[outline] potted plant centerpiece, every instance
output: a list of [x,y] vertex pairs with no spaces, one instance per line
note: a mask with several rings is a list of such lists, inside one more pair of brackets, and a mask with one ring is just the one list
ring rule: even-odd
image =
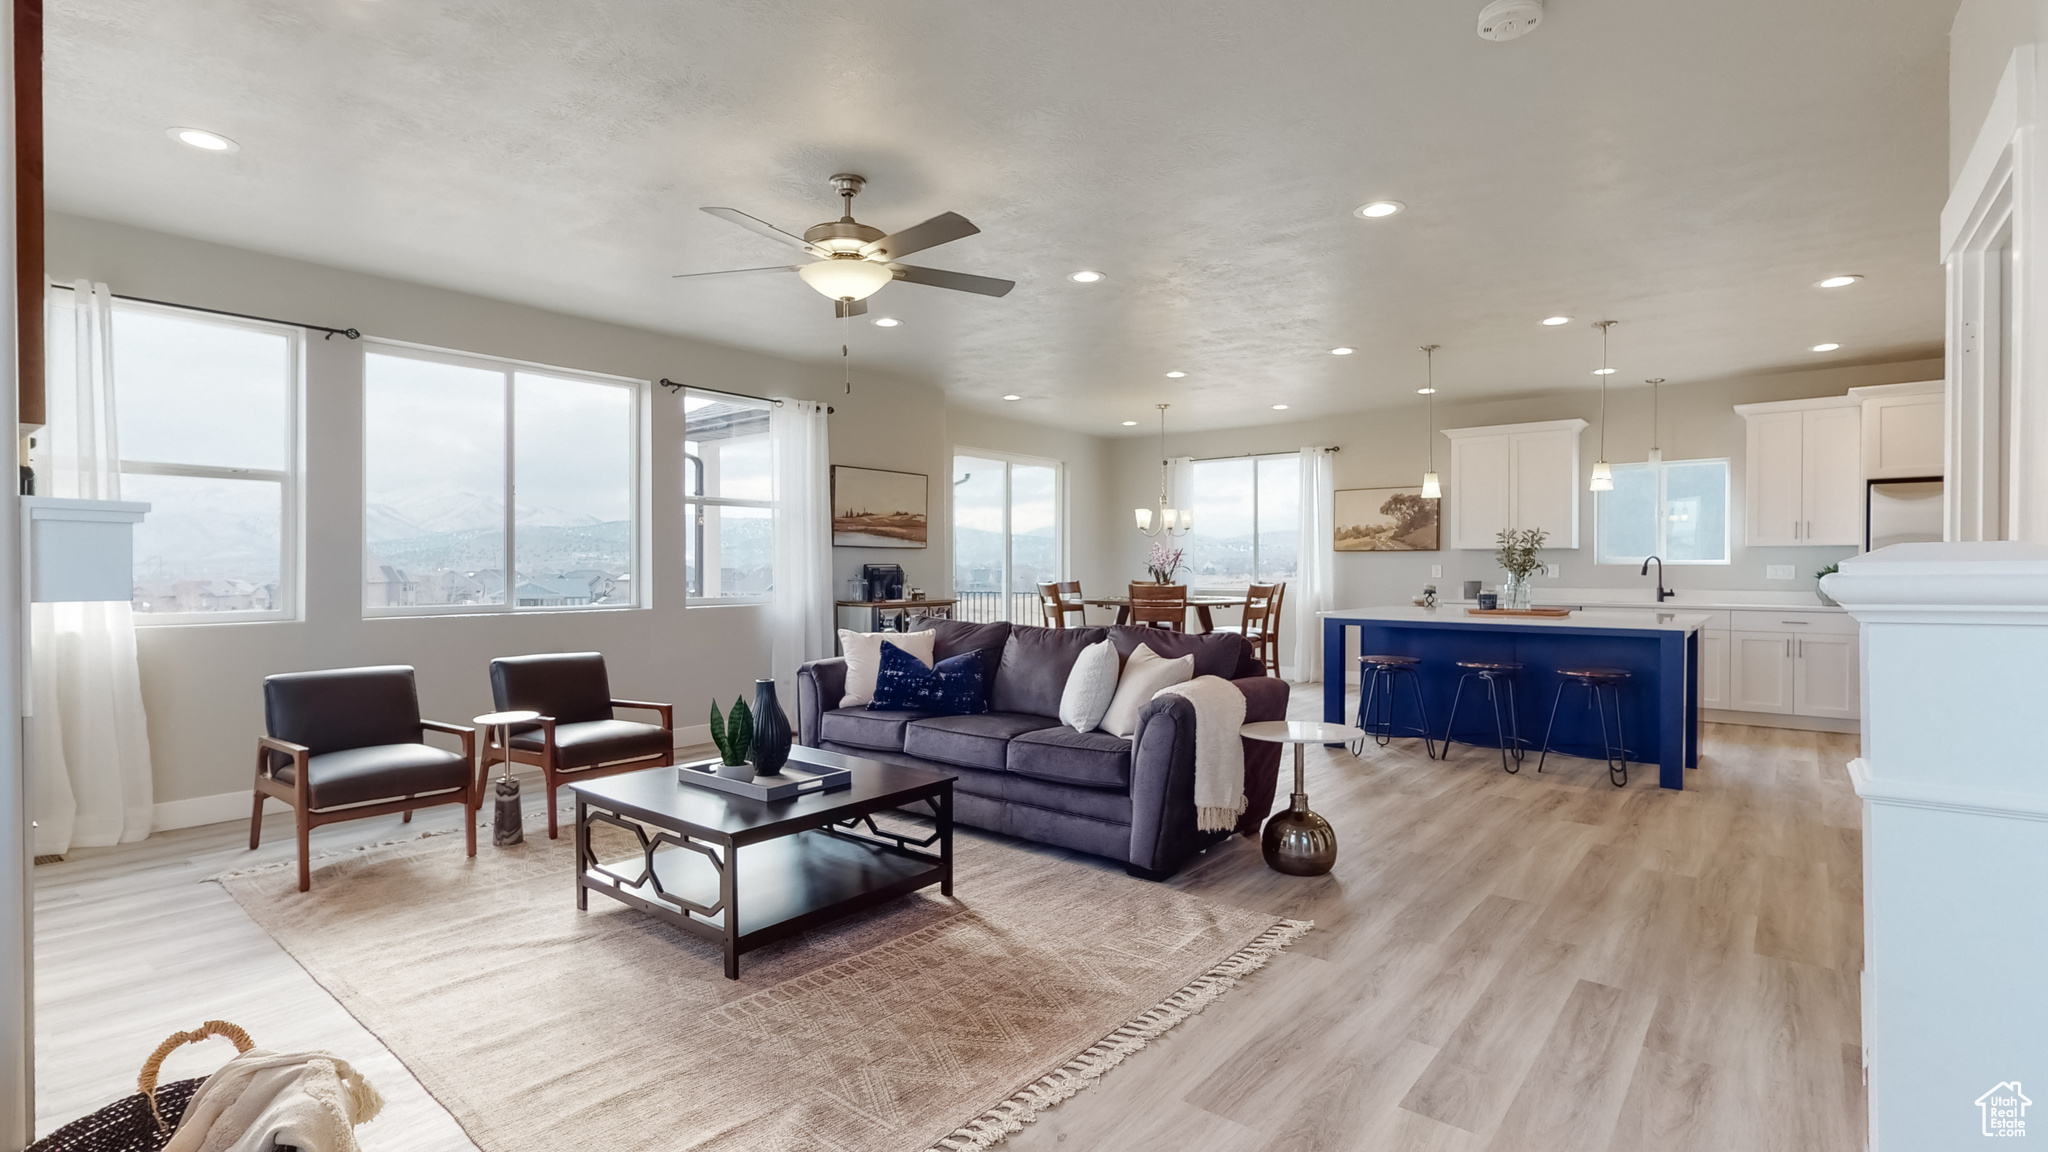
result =
[[709,724],[711,737],[722,759],[716,775],[734,780],[752,781],[756,774],[755,767],[748,759],[754,736],[752,716],[744,698],[737,698],[727,716],[722,717],[715,699],[711,706]]
[[1146,568],[1156,584],[1167,585],[1174,583],[1174,577],[1185,565],[1183,548],[1169,548],[1164,542],[1154,542],[1151,546]]
[[1537,556],[1547,537],[1547,532],[1541,528],[1519,530],[1503,529],[1497,535],[1496,561],[1510,576],[1500,603],[1501,608],[1528,609],[1531,602],[1531,576],[1544,566]]

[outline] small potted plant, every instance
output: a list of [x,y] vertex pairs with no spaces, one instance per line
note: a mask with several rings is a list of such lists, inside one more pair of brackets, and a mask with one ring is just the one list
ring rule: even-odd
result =
[[1520,530],[1504,529],[1497,534],[1496,561],[1510,576],[1501,608],[1528,609],[1531,600],[1530,577],[1544,566],[1537,556],[1547,537],[1547,531],[1538,528]]
[[756,774],[754,767],[747,759],[753,740],[752,716],[744,698],[738,698],[727,716],[722,717],[715,701],[711,705],[709,723],[712,740],[720,752],[721,762],[716,774],[729,779],[751,782]]
[[[1822,604],[1831,607],[1839,606],[1835,600],[1823,589],[1817,586],[1816,595]],[[1828,576],[1839,571],[1839,563],[1831,563],[1816,573],[1816,580],[1823,580]]]
[[1146,568],[1156,584],[1167,585],[1174,583],[1174,577],[1185,565],[1183,548],[1169,548],[1164,542],[1154,542],[1151,546]]

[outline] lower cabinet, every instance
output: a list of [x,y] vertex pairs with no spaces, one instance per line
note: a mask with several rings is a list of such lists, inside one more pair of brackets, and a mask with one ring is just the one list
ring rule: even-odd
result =
[[1700,682],[1699,707],[1725,710],[1731,706],[1727,702],[1729,692],[1729,656],[1730,634],[1726,629],[1711,629],[1700,632]]
[[1730,671],[1728,707],[1732,710],[1773,713],[1793,713],[1793,639],[1787,633],[1734,631],[1730,633],[1729,656]]
[[1858,635],[1844,631],[1735,630],[1728,633],[1728,690],[1725,709],[1853,720],[1860,716]]
[[1808,634],[1794,637],[1793,712],[1799,715],[1848,719],[1858,718],[1860,701],[1857,636],[1837,634]]

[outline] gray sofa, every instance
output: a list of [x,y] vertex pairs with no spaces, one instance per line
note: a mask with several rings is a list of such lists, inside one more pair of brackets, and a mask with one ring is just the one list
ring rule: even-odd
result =
[[[1162,880],[1229,833],[1196,831],[1194,802],[1194,710],[1186,699],[1173,695],[1147,703],[1131,740],[1099,731],[1077,733],[1056,718],[1065,683],[1082,647],[1110,638],[1125,659],[1142,642],[1167,659],[1193,654],[1196,674],[1230,679],[1247,697],[1247,722],[1285,719],[1289,687],[1266,675],[1241,635],[1185,634],[1144,627],[1050,628],[937,620],[924,623],[935,632],[936,658],[980,651],[990,711],[973,715],[950,716],[837,707],[844,693],[845,661],[839,658],[809,662],[799,669],[799,741],[805,745],[895,763],[929,767],[956,774],[954,818],[964,824],[1120,860],[1132,875]],[[1247,808],[1235,831],[1255,837],[1272,807],[1280,759],[1279,744],[1245,741]]]

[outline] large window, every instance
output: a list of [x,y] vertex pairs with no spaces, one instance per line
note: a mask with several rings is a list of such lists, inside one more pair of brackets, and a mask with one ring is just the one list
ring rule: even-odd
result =
[[960,618],[982,622],[1004,620],[1035,624],[1043,622],[1036,591],[1036,583],[1062,579],[1063,553],[1061,466],[1056,462],[977,452],[954,456],[952,484],[954,591],[960,602]]
[[773,462],[768,401],[689,389],[685,393],[685,562],[689,601],[698,604],[760,602],[771,594],[773,583]]
[[1177,542],[1186,551],[1184,580],[1200,590],[1240,590],[1254,583],[1268,584],[1294,580],[1299,546],[1299,455],[1279,455],[1192,461],[1191,473],[1194,529]]
[[1613,489],[1597,494],[1597,562],[1604,564],[1639,564],[1653,554],[1668,564],[1724,564],[1730,561],[1728,523],[1729,462],[1725,458],[1612,465]]
[[364,384],[364,607],[371,614],[633,606],[639,602],[640,405],[643,383],[379,342],[366,352]]
[[[134,531],[134,608],[143,623],[165,623],[286,618],[295,612],[297,475],[296,424],[303,332],[282,325],[213,317],[178,309],[117,300],[112,312],[112,366],[123,499],[151,503],[152,509]],[[76,341],[70,338],[71,292],[52,293],[56,338],[48,342],[52,374],[75,371]]]

